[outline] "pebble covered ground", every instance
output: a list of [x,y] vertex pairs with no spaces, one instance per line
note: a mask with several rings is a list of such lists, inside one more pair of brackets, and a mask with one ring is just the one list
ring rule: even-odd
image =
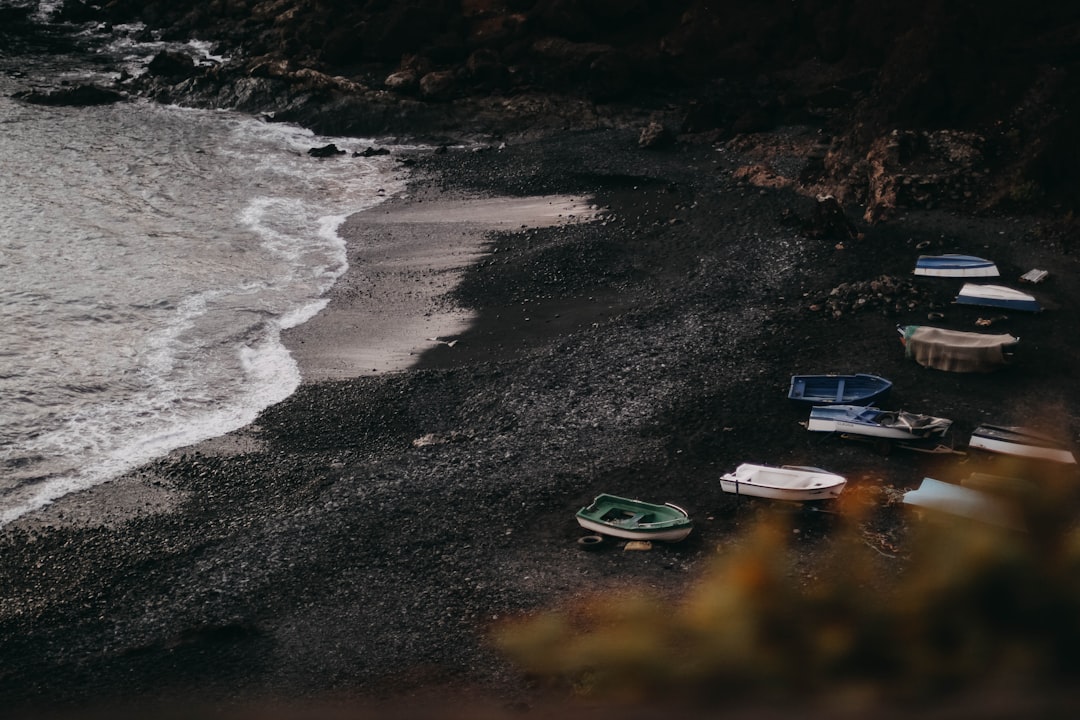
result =
[[[812,231],[815,199],[738,182],[739,154],[721,144],[685,142],[655,152],[638,148],[634,132],[612,130],[564,134],[521,144],[412,155],[418,198],[460,191],[497,195],[588,194],[602,211],[598,221],[491,235],[487,253],[446,301],[477,310],[479,320],[453,344],[432,348],[410,372],[309,384],[223,443],[192,447],[138,470],[127,480],[170,492],[171,503],[104,525],[57,522],[19,525],[0,534],[0,705],[10,707],[145,701],[404,696],[430,688],[471,687],[486,695],[524,702],[540,689],[487,643],[491,623],[541,608],[572,603],[581,592],[632,587],[677,595],[775,504],[723,494],[717,477],[743,462],[817,465],[843,474],[875,504],[864,520],[865,545],[885,576],[902,571],[905,515],[898,499],[927,475],[951,480],[990,460],[897,451],[885,456],[864,445],[806,432],[804,414],[785,400],[789,375],[810,372],[873,372],[894,380],[890,406],[954,419],[958,449],[979,421],[1048,424],[1072,440],[1080,429],[1080,383],[1075,383],[1078,265],[1051,227],[1033,218],[979,217],[934,210],[906,214],[842,240]],[[1049,308],[1039,316],[996,318],[993,327],[1022,338],[1015,365],[988,375],[956,375],[922,368],[904,357],[895,326],[928,321],[972,331],[985,310],[950,305],[957,282],[910,275],[918,254],[963,251],[995,259],[1008,285],[1030,268],[1049,268],[1050,277],[1034,289]],[[614,541],[591,553],[580,550],[574,512],[601,491],[677,504],[689,510],[697,526],[686,542],[627,553]],[[789,513],[798,533],[793,549],[799,571],[810,577],[830,531],[828,514]]]

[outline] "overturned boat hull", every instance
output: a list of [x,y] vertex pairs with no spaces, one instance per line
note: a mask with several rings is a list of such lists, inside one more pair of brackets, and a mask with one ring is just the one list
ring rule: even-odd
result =
[[946,254],[937,256],[920,256],[917,260],[914,274],[922,276],[943,277],[999,277],[999,272],[995,264],[991,261],[974,256],[957,254]]
[[970,519],[1004,528],[1018,530],[1023,528],[1023,523],[1017,512],[1008,502],[981,491],[940,481],[928,477],[923,480],[919,488],[904,494],[903,503],[913,507]]
[[973,431],[968,446],[988,452],[1068,464],[1076,464],[1075,456],[1070,450],[1054,439],[1044,434],[1028,428],[1013,426],[981,425]]
[[1010,310],[1028,312],[1038,312],[1042,309],[1035,297],[1027,293],[1000,285],[986,285],[971,283],[965,283],[955,299],[957,304],[1000,308]]

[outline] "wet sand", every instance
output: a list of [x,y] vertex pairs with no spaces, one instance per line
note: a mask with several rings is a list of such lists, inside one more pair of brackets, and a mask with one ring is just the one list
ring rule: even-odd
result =
[[[428,187],[416,198],[410,192],[348,218],[338,231],[346,238],[349,268],[330,291],[328,305],[313,319],[281,334],[301,370],[303,382],[311,383],[405,371],[417,363],[424,352],[439,346],[454,348],[457,336],[469,329],[476,314],[447,300],[465,270],[482,256],[491,232],[511,232],[591,221],[598,213],[588,197],[561,195],[518,197],[440,197]],[[50,527],[114,527],[134,517],[174,511],[180,504],[184,495],[153,474],[137,472],[64,497],[13,522],[12,529],[35,531]],[[243,429],[177,451],[178,456],[193,451],[219,457],[258,451],[260,442]]]
[[347,239],[349,269],[331,291],[329,305],[311,321],[283,333],[283,338],[300,367],[303,380],[311,382],[403,371],[413,365],[422,353],[440,344],[451,346],[474,319],[474,314],[447,301],[447,295],[456,287],[463,271],[482,256],[484,244],[492,231],[517,232],[529,229],[589,221],[596,213],[588,198],[555,195],[514,198],[469,197],[438,199],[393,198],[376,207],[350,217],[339,230]]

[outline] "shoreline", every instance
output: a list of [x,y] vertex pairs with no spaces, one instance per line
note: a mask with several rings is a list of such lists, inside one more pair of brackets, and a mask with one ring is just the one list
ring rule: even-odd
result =
[[[893,325],[927,318],[932,291],[898,312],[849,308],[839,321],[807,307],[842,283],[908,275],[919,242],[943,253],[969,247],[984,250],[1010,275],[1034,262],[1054,268],[1053,282],[1039,290],[1066,309],[1080,297],[1078,262],[1018,220],[1007,237],[988,233],[1000,222],[943,212],[914,213],[843,247],[804,231],[814,201],[783,191],[766,191],[733,179],[739,161],[706,145],[683,144],[662,154],[640,151],[631,133],[611,132],[562,135],[493,152],[422,156],[414,196],[381,208],[399,219],[424,206],[445,210],[464,197],[568,195],[605,209],[602,221],[542,227],[460,231],[465,243],[490,244],[492,253],[465,267],[449,252],[449,269],[423,281],[451,293],[425,296],[435,309],[469,308],[477,318],[457,334],[455,347],[439,344],[419,352],[410,371],[314,378],[242,431],[153,462],[123,480],[165,490],[175,502],[167,512],[137,512],[112,525],[48,527],[0,532],[0,698],[11,707],[92,707],[117,702],[158,705],[194,698],[209,704],[339,699],[349,703],[454,695],[534,707],[569,696],[524,675],[488,642],[493,624],[544,608],[572,606],[583,595],[640,588],[675,599],[776,506],[723,494],[717,476],[745,461],[815,465],[839,472],[875,502],[865,517],[866,557],[885,582],[904,571],[903,559],[880,548],[904,545],[907,518],[896,498],[926,475],[949,480],[972,468],[949,459],[902,452],[883,458],[857,443],[823,442],[798,425],[805,418],[783,400],[787,381],[795,370],[870,371],[892,378],[898,406],[955,419],[961,432],[988,414],[1013,422],[1035,412],[1049,389],[1057,389],[1064,427],[1075,437],[1080,389],[1069,383],[1073,313],[1061,312],[1007,323],[1038,352],[995,376],[961,376],[929,371],[904,358]],[[573,513],[600,492],[678,503],[696,519],[687,541],[634,554],[613,543],[598,552],[581,552]],[[338,328],[343,346],[354,347],[365,338],[344,321],[363,299],[363,265],[350,256],[349,280],[336,286],[322,322],[288,338],[327,349]],[[406,265],[430,250],[425,236],[447,225],[369,222],[349,219],[350,253],[373,249],[362,238],[395,235]],[[795,572],[810,578],[827,554],[832,528],[825,513],[789,516],[797,526],[790,557]],[[388,293],[413,281],[390,262]],[[976,311],[949,308],[949,322],[971,324]],[[341,368],[308,349],[307,367]]]
[[[455,347],[454,337],[468,330],[475,319],[471,313],[446,301],[467,268],[484,255],[483,247],[492,232],[518,233],[530,229],[592,220],[597,210],[584,199],[568,196],[487,197],[479,195],[438,197],[428,189],[415,199],[408,190],[373,207],[348,216],[339,229],[346,242],[349,267],[328,293],[328,305],[309,321],[281,332],[282,340],[300,369],[303,384],[407,371],[419,363],[423,354],[438,346]],[[118,477],[59,498],[8,523],[13,530],[34,530],[63,526],[78,527],[115,526],[140,515],[172,512],[184,498],[155,475],[141,472],[153,460]],[[165,458],[193,453],[227,456],[258,450],[258,442],[248,432],[248,426],[169,452]]]
[[505,197],[435,197],[429,192],[414,198],[408,190],[402,196],[390,198],[375,207],[349,216],[338,230],[346,239],[349,268],[329,292],[329,305],[309,321],[283,332],[281,337],[300,368],[303,383],[405,371],[413,366],[422,354],[435,347],[454,342],[453,338],[466,331],[474,320],[470,312],[445,301],[467,269],[485,255],[484,246],[492,232],[514,232],[574,222],[588,222],[596,213],[588,201],[569,196]]

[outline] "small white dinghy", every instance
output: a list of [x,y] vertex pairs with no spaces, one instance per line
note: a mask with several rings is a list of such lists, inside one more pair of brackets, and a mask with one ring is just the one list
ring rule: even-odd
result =
[[721,477],[721,487],[723,491],[733,494],[799,502],[834,498],[840,495],[846,484],[846,478],[819,468],[796,466],[773,467],[759,464],[743,463],[733,472],[725,474]]

